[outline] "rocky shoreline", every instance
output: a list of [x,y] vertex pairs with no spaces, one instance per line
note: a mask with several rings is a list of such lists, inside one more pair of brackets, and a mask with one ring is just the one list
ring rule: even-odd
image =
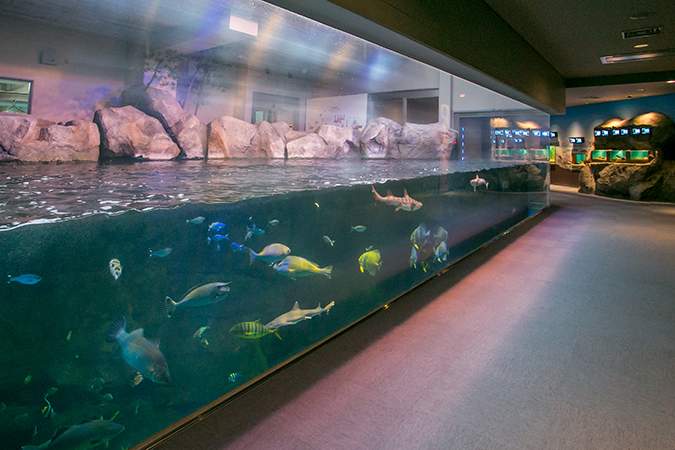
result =
[[28,115],[0,113],[0,161],[43,162],[70,162],[107,160],[121,158],[141,160],[256,158],[324,158],[337,159],[347,157],[370,159],[448,159],[459,133],[439,123],[402,125],[385,118],[377,118],[369,121],[362,131],[322,124],[315,132],[295,132],[285,122],[251,124],[230,116],[219,117],[208,124],[201,123],[194,114],[185,111],[170,93],[151,87],[136,85],[128,88],[122,93],[120,106],[96,110],[92,122],[81,120],[58,123]]

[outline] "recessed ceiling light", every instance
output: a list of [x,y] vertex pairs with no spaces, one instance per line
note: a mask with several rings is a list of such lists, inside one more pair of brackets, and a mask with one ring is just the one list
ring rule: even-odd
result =
[[639,45],[635,45],[634,48],[644,48],[648,46],[648,44],[637,44]]
[[603,64],[607,64],[638,61],[650,60],[665,57],[670,57],[675,56],[675,50],[671,49],[658,52],[647,52],[630,54],[618,55],[604,56],[600,57]]
[[634,20],[639,20],[648,18],[657,14],[654,12],[639,12],[630,16],[629,19]]

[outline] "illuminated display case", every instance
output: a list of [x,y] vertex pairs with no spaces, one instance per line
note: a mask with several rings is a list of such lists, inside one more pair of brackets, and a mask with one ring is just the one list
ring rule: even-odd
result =
[[548,115],[465,80],[261,1],[68,2],[70,9],[39,1],[0,4],[0,41],[6,45],[0,79],[30,80],[30,113],[0,112],[0,154],[3,164],[0,225],[0,264],[8,275],[0,323],[4,346],[0,356],[0,442],[6,449],[41,444],[64,445],[59,428],[68,427],[81,449],[92,441],[115,448],[147,447],[356,323],[548,205],[550,132]]

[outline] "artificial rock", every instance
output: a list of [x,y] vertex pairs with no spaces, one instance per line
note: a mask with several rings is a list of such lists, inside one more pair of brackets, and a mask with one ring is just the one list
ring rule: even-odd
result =
[[209,123],[208,128],[208,158],[213,159],[236,158],[263,158],[268,155],[260,148],[257,126],[229,116],[223,116]]
[[142,85],[135,85],[123,90],[121,98],[121,106],[132,106],[160,121],[166,132],[177,144],[181,150],[183,156],[188,159],[202,159],[206,156],[207,134],[207,127],[197,119],[195,115],[184,110],[174,96],[163,90]]
[[97,161],[99,157],[99,135],[97,126],[90,122],[79,120],[69,122],[63,125],[28,115],[0,115],[0,148],[4,151],[0,152],[0,160],[19,160],[27,162],[59,162],[82,161]]
[[113,158],[126,157],[153,160],[169,160],[178,157],[180,153],[180,149],[167,134],[159,120],[149,116],[132,106],[126,106],[119,108],[107,108],[95,111],[94,121],[99,127],[101,135],[101,156],[105,158]]

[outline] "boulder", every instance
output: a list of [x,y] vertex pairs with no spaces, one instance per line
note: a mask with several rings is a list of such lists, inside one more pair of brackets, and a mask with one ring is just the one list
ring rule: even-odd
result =
[[403,158],[410,159],[421,159],[448,160],[453,147],[457,140],[458,132],[440,123],[426,124],[421,124],[407,123],[403,128],[402,140],[399,145],[399,149]]
[[588,194],[595,194],[595,178],[593,173],[589,165],[585,164],[582,168],[579,175],[579,193]]
[[133,106],[148,115],[160,121],[168,135],[176,142],[185,158],[192,159],[202,159],[206,157],[207,134],[207,127],[197,119],[195,115],[184,110],[174,96],[163,90],[143,85],[135,85],[123,90],[121,98],[121,106]]
[[314,132],[324,140],[329,147],[329,153],[333,155],[336,158],[340,158],[356,154],[357,156],[359,154],[358,139],[354,137],[355,133],[353,129],[331,125],[322,125]]
[[672,147],[675,142],[675,124],[669,117],[659,113],[651,113],[643,114],[635,117],[627,121],[630,126],[652,127],[650,136],[630,135],[630,142],[631,148],[638,150],[644,149],[649,150],[655,149],[662,150],[664,159],[675,159],[675,154]]
[[403,127],[392,120],[380,117],[380,118],[370,120],[363,129],[363,133],[360,139],[360,145],[363,158],[371,159],[400,158],[401,154],[399,147],[399,143],[401,142],[403,133]]
[[0,155],[0,160],[19,160],[29,162],[48,162],[97,161],[99,157],[99,147],[100,141],[98,129],[94,123],[78,120],[69,122],[63,125],[28,115],[1,115],[0,120],[0,146],[3,151]]
[[310,133],[303,137],[287,143],[287,150],[288,158],[336,158],[335,148],[333,148],[327,144],[322,137],[314,133]]
[[257,123],[258,139],[257,141],[262,151],[270,158],[285,158],[286,144],[285,134],[290,131],[290,127],[284,123],[279,123],[271,124],[266,121]]
[[291,130],[284,134],[287,143],[297,139],[299,139],[307,135],[309,133],[305,132],[303,132]]
[[595,194],[617,197],[629,198],[630,194],[629,188],[644,180],[650,169],[650,165],[612,164],[610,164],[600,171],[595,182]]
[[266,157],[267,155],[260,147],[259,143],[258,130],[256,126],[241,120],[228,116],[224,116],[212,121],[208,127],[208,158],[213,159],[236,158],[257,158]]
[[171,139],[160,122],[130,105],[119,108],[107,108],[95,111],[93,120],[99,127],[101,135],[101,157],[108,158],[116,158],[123,157],[140,158],[152,160],[167,160],[179,157],[180,149]]

